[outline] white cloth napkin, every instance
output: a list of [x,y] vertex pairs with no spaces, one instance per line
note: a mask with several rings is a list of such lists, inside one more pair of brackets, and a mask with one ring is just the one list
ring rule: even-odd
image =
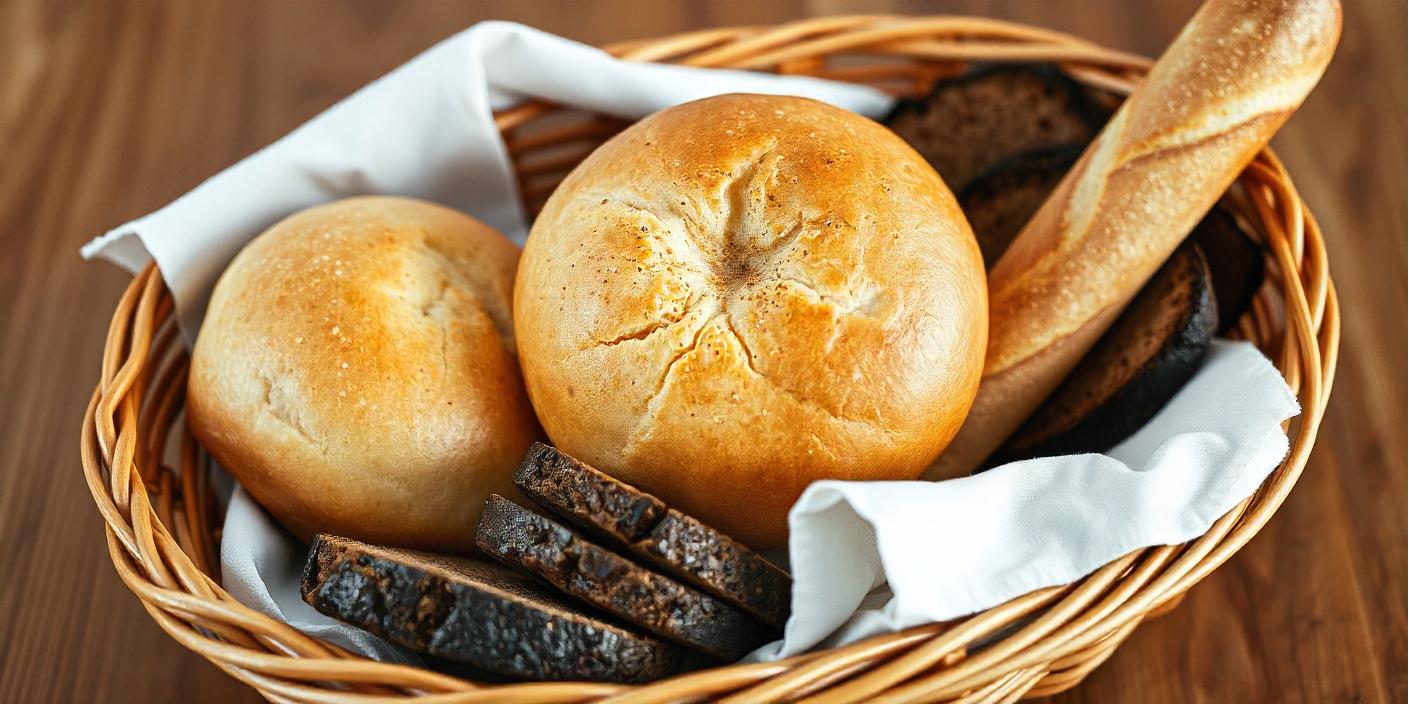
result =
[[154,258],[175,298],[186,341],[193,341],[215,281],[244,243],[277,221],[301,209],[343,197],[371,194],[415,196],[460,209],[490,224],[521,245],[528,232],[507,153],[491,114],[528,98],[540,98],[632,120],[672,105],[732,91],[808,96],[873,117],[885,113],[893,99],[874,89],[818,79],[619,61],[600,50],[514,23],[489,21],[454,35],[325,111],[275,143],[214,176],[160,210],[119,226],[84,246],[82,256],[104,258],[136,272]]
[[239,486],[235,485],[227,510],[221,547],[222,583],[228,592],[242,603],[294,626],[305,633],[386,662],[423,664],[418,656],[357,628],[350,627],[320,614],[302,600],[299,592],[307,547],[276,523],[274,519]]
[[1277,370],[1249,343],[1216,341],[1200,371],[1146,426],[1107,453],[1043,458],[1011,463],[973,476],[940,482],[813,482],[790,512],[790,559],[794,579],[793,614],[785,630],[785,640],[762,648],[753,657],[765,660],[800,653],[822,642],[841,644],[886,632],[974,613],[1040,588],[1069,583],[1140,547],[1182,543],[1203,534],[1215,520],[1253,492],[1287,454],[1288,441],[1280,422],[1299,414],[1299,405]]
[[[819,482],[811,486],[791,512],[790,564],[794,575],[793,612],[782,641],[765,646],[750,657],[770,659],[921,623],[973,613],[1039,587],[1067,583],[1138,547],[1181,542],[1203,533],[1216,518],[1252,492],[1285,455],[1288,440],[1278,424],[1298,412],[1295,399],[1274,368],[1251,345],[1218,342],[1198,375],[1149,425],[1106,455],[1067,456],[1014,463],[974,477],[942,482]],[[718,93],[744,91],[811,96],[874,117],[888,110],[890,99],[872,90],[817,80],[620,62],[597,50],[517,25],[488,21],[454,36],[326,111],[275,144],[222,172],[163,209],[110,231],[83,248],[84,257],[102,257],[135,271],[154,258],[175,296],[184,333],[193,340],[215,279],[243,244],[273,222],[301,208],[345,196],[373,193],[417,196],[460,208],[494,225],[521,243],[527,229],[491,111],[527,97],[539,97],[632,119],[673,104]],[[297,597],[305,548],[238,489],[230,498],[222,542],[223,584],[241,601],[307,632],[383,660],[417,662],[415,655],[316,613]]]

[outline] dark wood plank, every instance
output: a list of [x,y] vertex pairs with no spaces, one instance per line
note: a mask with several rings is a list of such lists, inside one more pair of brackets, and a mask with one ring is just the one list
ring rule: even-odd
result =
[[[108,266],[80,262],[76,247],[105,228],[159,206],[444,36],[483,18],[513,19],[594,44],[721,25],[774,23],[797,17],[848,12],[967,13],[1015,19],[1067,30],[1121,48],[1156,54],[1197,5],[1191,0],[1130,3],[1048,2],[813,2],[496,1],[468,3],[82,2],[0,1],[0,298],[0,385],[9,397],[0,409],[0,551],[8,559],[0,587],[0,701],[258,700],[254,693],[165,636],[118,580],[109,562],[99,521],[77,469],[76,430],[97,369],[108,316],[128,277]],[[1339,56],[1322,86],[1275,142],[1327,232],[1334,271],[1345,310],[1345,341],[1334,401],[1302,483],[1263,533],[1172,613],[1141,627],[1107,664],[1059,701],[1408,701],[1408,517],[1408,441],[1399,430],[1408,422],[1408,369],[1400,352],[1408,345],[1408,70],[1408,4],[1386,1],[1350,2]]]
[[76,444],[78,425],[98,368],[106,318],[129,277],[111,267],[80,262],[74,249],[94,233],[175,194],[232,156],[228,148],[204,164],[177,163],[162,134],[197,136],[197,123],[185,129],[174,119],[154,120],[138,105],[164,80],[168,96],[175,94],[171,69],[192,46],[174,32],[167,42],[154,41],[168,8],[133,5],[42,5],[0,4],[0,65],[0,154],[0,234],[7,252],[0,259],[0,280],[5,288],[0,384],[9,399],[0,415],[4,433],[0,463],[0,549],[8,559],[0,594],[0,702],[109,701],[143,698],[193,700],[210,691],[225,699],[255,701],[257,697],[162,634],[112,570],[97,515],[77,468]]

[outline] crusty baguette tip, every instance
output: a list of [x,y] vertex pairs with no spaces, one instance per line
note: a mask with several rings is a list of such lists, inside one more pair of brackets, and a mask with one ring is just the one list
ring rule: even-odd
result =
[[1042,402],[1309,94],[1328,66],[1340,34],[1341,10],[1338,0],[1210,0],[1202,6],[1020,234],[989,276],[990,329],[986,362],[977,398],[957,437],[924,475],[930,479],[946,479],[970,474]]

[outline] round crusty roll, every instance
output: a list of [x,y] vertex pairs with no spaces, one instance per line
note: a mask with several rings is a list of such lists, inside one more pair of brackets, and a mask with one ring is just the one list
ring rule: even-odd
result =
[[471,552],[479,515],[488,494],[512,492],[511,474],[539,431],[521,382],[511,325],[512,285],[519,250],[494,229],[452,209],[404,198],[366,197],[340,201],[300,212],[271,227],[244,248],[222,275],[214,291],[193,352],[188,391],[188,420],[193,434],[254,498],[301,538],[324,532],[380,544],[453,552]]
[[554,192],[532,229],[518,273],[515,321],[530,396],[547,433],[561,449],[758,548],[785,544],[788,510],[807,485],[817,479],[915,479],[955,434],[976,392],[986,337],[986,296],[983,262],[970,228],[946,185],[924,160],[886,128],[854,114],[807,99],[730,94],[666,109],[636,124],[594,151]]

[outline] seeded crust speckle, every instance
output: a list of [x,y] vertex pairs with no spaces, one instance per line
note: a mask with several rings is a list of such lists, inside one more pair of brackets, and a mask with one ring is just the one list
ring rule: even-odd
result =
[[493,564],[405,550],[376,547],[345,538],[318,535],[311,548],[301,587],[303,598],[318,611],[421,653],[469,664],[506,676],[534,680],[580,680],[637,683],[659,678],[676,670],[681,654],[675,646],[626,629],[570,605],[530,579]]
[[475,539],[480,548],[505,564],[545,580],[562,591],[641,628],[710,655],[733,661],[777,637],[778,633],[750,619],[732,606],[621,556],[576,534],[568,527],[498,495],[489,498]]
[[734,605],[773,628],[782,629],[790,612],[791,580],[786,573],[755,552],[730,537],[677,510],[669,508],[658,498],[625,484],[549,446],[535,442],[515,476],[515,485],[523,494],[564,519],[629,550],[646,561],[687,582]]

